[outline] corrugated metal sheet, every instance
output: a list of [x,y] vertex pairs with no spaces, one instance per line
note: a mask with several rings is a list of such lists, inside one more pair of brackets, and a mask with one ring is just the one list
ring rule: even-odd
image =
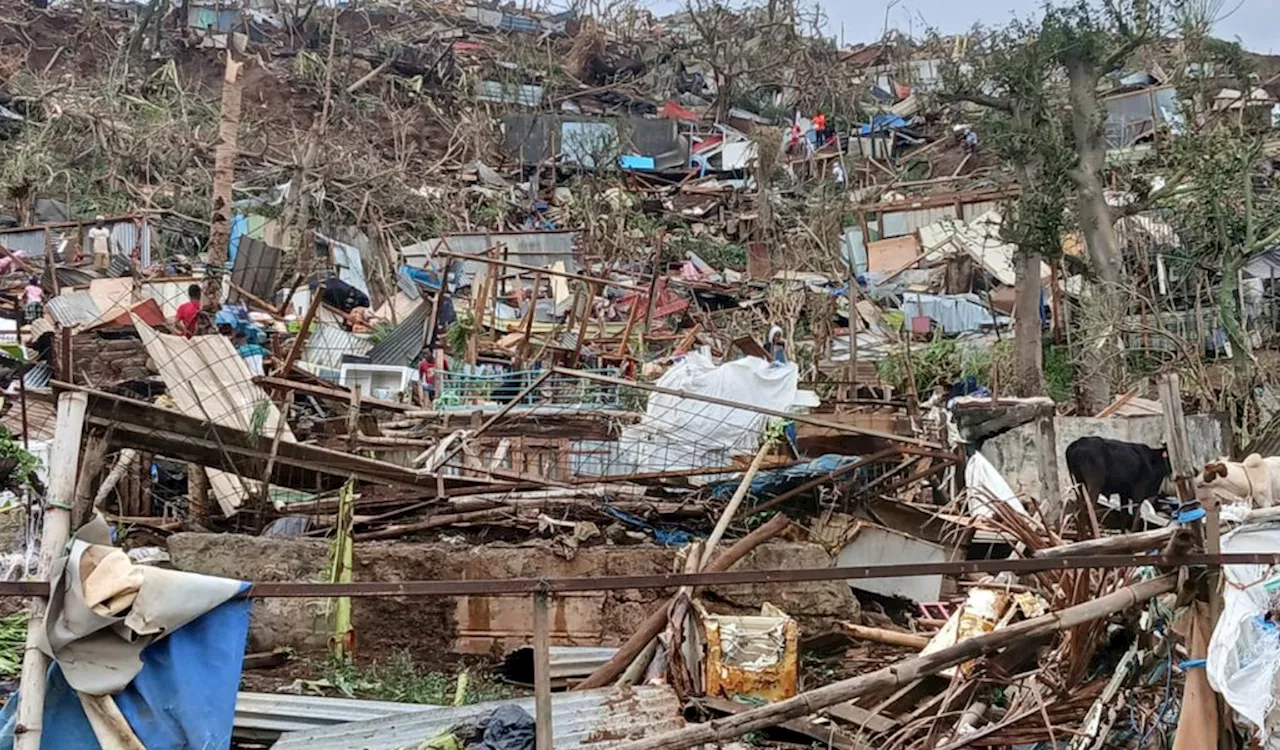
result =
[[[27,401],[27,426],[29,433],[29,441],[37,441],[52,440],[55,431],[56,415],[56,407],[53,403],[29,397]],[[11,407],[0,420],[14,437],[20,438],[22,434],[22,412],[20,396],[13,396]]]
[[[673,690],[664,684],[638,687],[559,693],[552,697],[552,716],[554,747],[558,750],[586,747],[598,750],[682,727],[681,705]],[[274,750],[396,750],[413,747],[452,727],[485,716],[504,704],[518,705],[532,715],[535,701],[531,697],[509,701],[493,702],[461,707],[426,707],[420,713],[404,714],[286,734],[273,746]]]
[[417,704],[311,696],[242,692],[237,693],[234,727],[237,733],[260,733],[273,736],[289,732],[297,732],[351,722],[363,721],[401,714],[422,712],[424,706]]
[[82,287],[88,285],[99,276],[76,268],[62,267],[56,267],[56,275],[59,289],[71,287]]
[[35,364],[32,368],[27,371],[23,377],[24,386],[28,389],[44,389],[48,386],[53,376],[53,371],[49,364],[41,362]]
[[430,323],[431,304],[424,300],[384,338],[366,352],[372,363],[382,365],[408,366],[421,351],[426,341],[427,329]]
[[111,256],[111,259],[106,274],[109,277],[120,278],[130,276],[132,272],[132,261],[127,257],[119,255]]
[[[424,268],[437,251],[445,249],[446,239],[448,248],[456,253],[478,255],[495,246],[502,244],[505,248],[503,259],[529,266],[548,268],[557,261],[563,261],[567,272],[577,272],[579,265],[575,247],[577,231],[543,231],[539,232],[483,233],[450,235],[446,238],[433,238],[401,248],[405,263],[416,268]],[[486,265],[468,260],[463,267],[467,275],[473,275]]]
[[[250,236],[241,236],[234,266],[231,276],[232,282],[263,300],[270,300],[274,293],[282,251]],[[228,300],[237,303],[242,295],[232,287],[228,293]]]
[[319,323],[314,325],[306,341],[302,357],[303,361],[323,367],[338,368],[342,362],[342,356],[346,354],[365,355],[374,347],[367,335],[351,333],[336,325],[325,323]]
[[[550,676],[553,682],[563,682],[573,678],[582,678],[590,675],[616,654],[617,648],[588,647],[584,646],[551,646],[549,650],[550,662]],[[532,684],[534,679],[534,652],[532,646],[525,646],[508,653],[502,666],[502,673],[507,679],[517,683]]]
[[61,327],[76,327],[90,324],[96,321],[101,313],[95,301],[87,292],[70,292],[61,294],[48,300],[45,305],[45,310]]
[[27,256],[43,257],[45,253],[45,231],[42,227],[26,231],[20,231],[0,233],[0,244],[12,252],[24,252]]
[[516,104],[524,107],[536,108],[541,105],[543,96],[543,86],[534,85],[512,84],[499,81],[478,81],[476,87],[476,100],[481,101]]
[[990,212],[998,211],[1003,207],[1001,202],[997,201],[981,201],[983,202],[968,203],[962,205],[963,220],[967,222],[970,222]]
[[[230,340],[222,335],[201,335],[191,339],[159,333],[135,317],[135,326],[151,359],[157,366],[178,411],[188,416],[208,420],[220,425],[247,432],[256,428],[261,435],[276,437],[286,442],[295,442],[295,437],[277,408],[262,389],[253,380],[253,374]],[[257,490],[258,482],[211,469],[209,473],[210,485],[225,515],[233,515],[244,500]],[[261,409],[267,414],[258,425],[254,415]]]
[[942,206],[942,207],[887,213],[882,216],[884,232],[883,238],[895,237],[910,234],[919,229],[946,218],[956,218],[956,212],[953,206]]

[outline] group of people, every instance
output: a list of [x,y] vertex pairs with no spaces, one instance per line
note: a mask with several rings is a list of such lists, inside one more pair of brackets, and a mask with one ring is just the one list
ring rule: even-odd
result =
[[249,366],[250,371],[256,375],[266,375],[265,366],[271,361],[272,353],[266,346],[267,336],[263,330],[249,320],[246,308],[240,305],[224,304],[215,312],[205,307],[203,299],[203,290],[199,284],[191,284],[188,288],[188,301],[179,306],[175,316],[175,330],[179,334],[189,338],[215,331],[231,340],[239,353]]

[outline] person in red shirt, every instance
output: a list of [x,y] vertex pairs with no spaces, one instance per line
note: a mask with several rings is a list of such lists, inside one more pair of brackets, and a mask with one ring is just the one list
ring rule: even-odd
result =
[[179,306],[175,316],[179,332],[190,338],[196,333],[198,319],[202,306],[201,301],[202,291],[199,284],[191,284],[188,289],[189,301]]

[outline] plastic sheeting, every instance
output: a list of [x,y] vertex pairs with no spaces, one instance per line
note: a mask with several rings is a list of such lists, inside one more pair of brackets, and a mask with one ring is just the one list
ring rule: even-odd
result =
[[[612,457],[608,475],[702,468],[720,468],[730,465],[733,455],[753,454],[758,446],[761,432],[768,422],[768,416],[749,409],[725,406],[694,399],[654,392],[649,397],[644,417],[635,425],[624,428],[618,442],[618,455]],[[789,409],[795,401],[798,388],[798,367],[794,364],[770,363],[756,357],[746,357],[716,366],[706,355],[694,351],[667,372],[654,384],[661,388],[712,397],[740,403],[745,407],[759,407],[781,411]]]
[[[142,654],[143,669],[114,699],[132,729],[148,750],[218,749],[230,747],[235,711],[236,691],[239,683],[249,623],[250,603],[247,599],[232,599],[149,646]],[[97,750],[101,748],[88,722],[75,691],[70,688],[57,665],[51,666],[45,704],[41,750]],[[0,712],[0,750],[12,750],[18,703],[16,693]]]
[[1024,516],[1028,515],[1027,511],[999,471],[979,452],[975,452],[967,461],[965,469],[965,486],[971,490],[980,489],[987,492],[969,492],[967,504],[969,514],[975,517],[990,518],[994,516],[987,493],[1010,506],[1014,510]]
[[[806,463],[799,464],[781,469],[759,472],[750,484],[749,492],[752,497],[761,500],[775,496],[799,486],[806,482],[822,476],[828,475],[838,470],[861,461],[861,457],[832,454],[826,454]],[[712,489],[712,496],[716,499],[729,499],[739,485],[739,480],[732,480],[717,484]],[[852,480],[861,470],[856,470],[845,478]]]
[[[1224,607],[1209,644],[1206,667],[1209,683],[1243,719],[1258,729],[1258,735],[1268,750],[1280,749],[1280,705],[1277,701],[1277,678],[1280,674],[1280,627],[1266,618],[1271,606],[1271,595],[1265,588],[1266,582],[1277,576],[1277,566],[1257,565],[1223,566],[1226,583],[1224,587]],[[1221,549],[1224,554],[1249,553],[1271,553],[1280,548],[1280,522],[1243,526],[1221,538]]]

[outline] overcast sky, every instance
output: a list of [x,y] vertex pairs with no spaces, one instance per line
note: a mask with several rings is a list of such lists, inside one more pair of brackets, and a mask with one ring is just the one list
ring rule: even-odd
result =
[[[900,0],[888,10],[890,27],[917,34],[932,26],[944,33],[954,33],[966,30],[976,22],[989,26],[998,25],[1013,17],[1034,15],[1043,5],[1042,0]],[[1214,26],[1213,35],[1230,40],[1239,39],[1247,50],[1262,53],[1280,53],[1280,25],[1275,22],[1277,0],[1225,0],[1220,19]],[[887,2],[861,3],[844,0],[819,0],[833,26],[829,34],[839,36],[842,23],[845,42],[869,41],[879,37],[884,24]]]
[[[898,0],[892,7],[888,7],[890,0],[816,0],[831,20],[828,35],[843,39],[846,44],[871,41],[881,37],[887,7],[889,26],[918,36],[931,26],[945,34],[966,31],[975,23],[990,26],[1001,25],[1016,14],[1023,17],[1035,14],[1043,5],[1043,0]],[[1276,20],[1277,0],[1220,0],[1223,9],[1213,31],[1216,36],[1230,40],[1238,38],[1248,50],[1260,53],[1280,54],[1280,24]],[[662,15],[685,7],[683,0],[648,0],[649,8]],[[812,4],[815,0],[799,0],[804,4]]]

